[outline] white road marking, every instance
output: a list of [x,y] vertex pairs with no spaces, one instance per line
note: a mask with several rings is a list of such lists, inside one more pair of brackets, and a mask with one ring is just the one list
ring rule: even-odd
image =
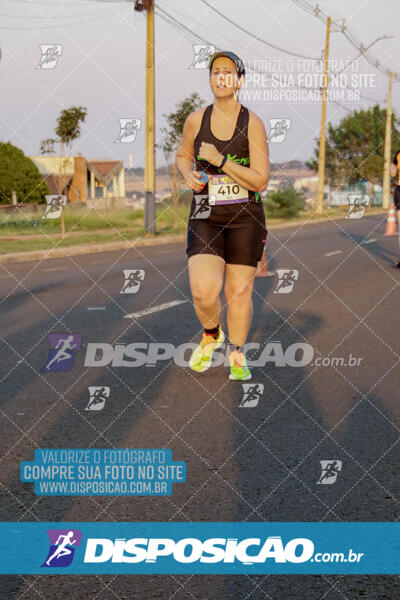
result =
[[124,316],[124,318],[137,318],[163,310],[168,308],[182,304],[188,302],[185,300],[177,300],[170,302],[166,303],[134,313],[131,313]]
[[343,252],[342,250],[334,250],[336,251],[332,251],[324,254],[325,257],[329,257],[339,254]]
[[369,239],[365,241],[362,242],[363,245],[364,243],[364,245],[372,243],[377,241],[378,240],[374,238],[370,238],[372,239]]
[[87,307],[87,310],[106,310],[106,308],[104,307]]

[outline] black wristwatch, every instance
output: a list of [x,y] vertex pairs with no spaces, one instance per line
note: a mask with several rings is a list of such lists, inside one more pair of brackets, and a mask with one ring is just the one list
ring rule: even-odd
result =
[[224,155],[221,165],[218,167],[221,169],[223,167],[227,160],[227,155]]

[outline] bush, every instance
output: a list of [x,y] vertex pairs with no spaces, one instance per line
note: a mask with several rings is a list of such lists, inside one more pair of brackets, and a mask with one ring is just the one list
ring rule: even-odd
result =
[[22,150],[14,146],[10,142],[6,143],[0,142],[0,203],[11,203],[12,199],[12,191],[17,191],[17,202],[34,203],[45,202],[45,195],[50,193],[47,185],[43,180],[41,175],[38,169],[31,159],[25,156]]
[[292,218],[298,216],[299,212],[305,208],[305,193],[295,190],[293,186],[289,186],[277,190],[268,194],[265,204],[267,215],[271,217]]

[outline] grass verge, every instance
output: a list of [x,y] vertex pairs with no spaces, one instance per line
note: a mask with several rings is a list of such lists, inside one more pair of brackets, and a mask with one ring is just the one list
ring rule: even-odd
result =
[[[107,242],[133,240],[144,235],[143,221],[144,221],[143,211],[124,209],[101,211],[81,209],[77,210],[65,210],[64,216],[67,235],[65,239],[61,240],[60,219],[54,220],[42,219],[40,213],[21,215],[0,215],[0,254],[49,249],[55,247],[69,247],[73,245],[92,244],[98,245]],[[186,233],[189,211],[189,207],[186,203],[179,206],[177,224],[175,228],[173,209],[171,205],[159,203],[157,207],[157,232],[156,236]],[[267,214],[267,225],[290,224],[306,220],[311,221],[322,217],[308,211],[303,211],[296,217],[289,220],[280,218],[269,219]],[[347,214],[347,207],[333,207],[325,209],[323,217],[327,219],[342,218]],[[386,213],[385,209],[374,208],[370,211]]]

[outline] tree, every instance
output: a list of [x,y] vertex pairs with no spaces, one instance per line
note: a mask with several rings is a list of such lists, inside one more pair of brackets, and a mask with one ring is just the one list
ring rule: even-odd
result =
[[298,215],[299,211],[305,209],[305,197],[303,193],[298,191],[292,186],[288,186],[277,190],[268,194],[266,202],[266,209],[268,216],[274,217],[289,218],[295,217]]
[[[63,189],[64,160],[61,158],[64,153],[64,146],[66,146],[67,154],[70,155],[72,142],[79,137],[81,132],[80,127],[82,122],[84,122],[87,114],[87,108],[79,106],[79,107],[74,106],[68,109],[63,109],[58,117],[55,132],[59,139],[47,138],[41,141],[40,150],[42,154],[54,152],[54,143],[60,143],[60,162],[58,180],[58,185],[59,193],[61,196]],[[66,237],[65,236],[64,212],[62,210],[61,217],[61,224],[62,238]]]
[[37,167],[30,158],[24,155],[23,151],[10,143],[4,143],[0,142],[0,203],[10,203],[12,199],[12,191],[16,191],[18,201],[26,203],[45,202],[45,198],[46,194],[50,194],[47,184],[43,181],[42,177]]
[[57,120],[57,125],[55,129],[55,132],[59,139],[62,147],[66,144],[68,153],[71,149],[71,145],[73,141],[79,137],[81,132],[80,127],[81,123],[84,122],[87,114],[87,109],[83,107],[71,107],[71,108],[62,110]]
[[[326,144],[326,157],[325,170],[327,180],[333,185],[337,186],[354,184],[363,179],[375,183],[381,182],[383,172],[386,110],[376,105],[368,110],[356,110],[341,120],[336,127],[329,123]],[[392,120],[392,147],[400,148],[400,132],[398,128],[400,122],[393,111]],[[319,141],[314,152],[315,157],[306,164],[314,171],[318,171],[318,163]]]
[[74,106],[70,108],[62,110],[57,120],[57,125],[55,129],[55,132],[59,139],[49,138],[42,140],[40,147],[40,152],[43,154],[54,152],[54,143],[60,143],[60,154],[64,154],[64,146],[67,146],[67,154],[71,151],[72,142],[80,136],[81,132],[80,127],[82,122],[84,122],[87,114],[87,109],[81,106],[77,107]]
[[180,190],[182,183],[182,178],[177,172],[175,161],[175,155],[181,140],[184,124],[188,115],[192,112],[201,108],[204,104],[198,93],[194,93],[176,105],[176,111],[167,115],[163,115],[167,121],[167,126],[160,129],[164,137],[162,144],[158,145],[162,148],[167,163],[171,181],[172,193],[174,209],[174,227],[177,227],[177,212]]
[[54,144],[58,141],[54,138],[47,138],[42,140],[39,150],[41,154],[50,154],[55,153]]

